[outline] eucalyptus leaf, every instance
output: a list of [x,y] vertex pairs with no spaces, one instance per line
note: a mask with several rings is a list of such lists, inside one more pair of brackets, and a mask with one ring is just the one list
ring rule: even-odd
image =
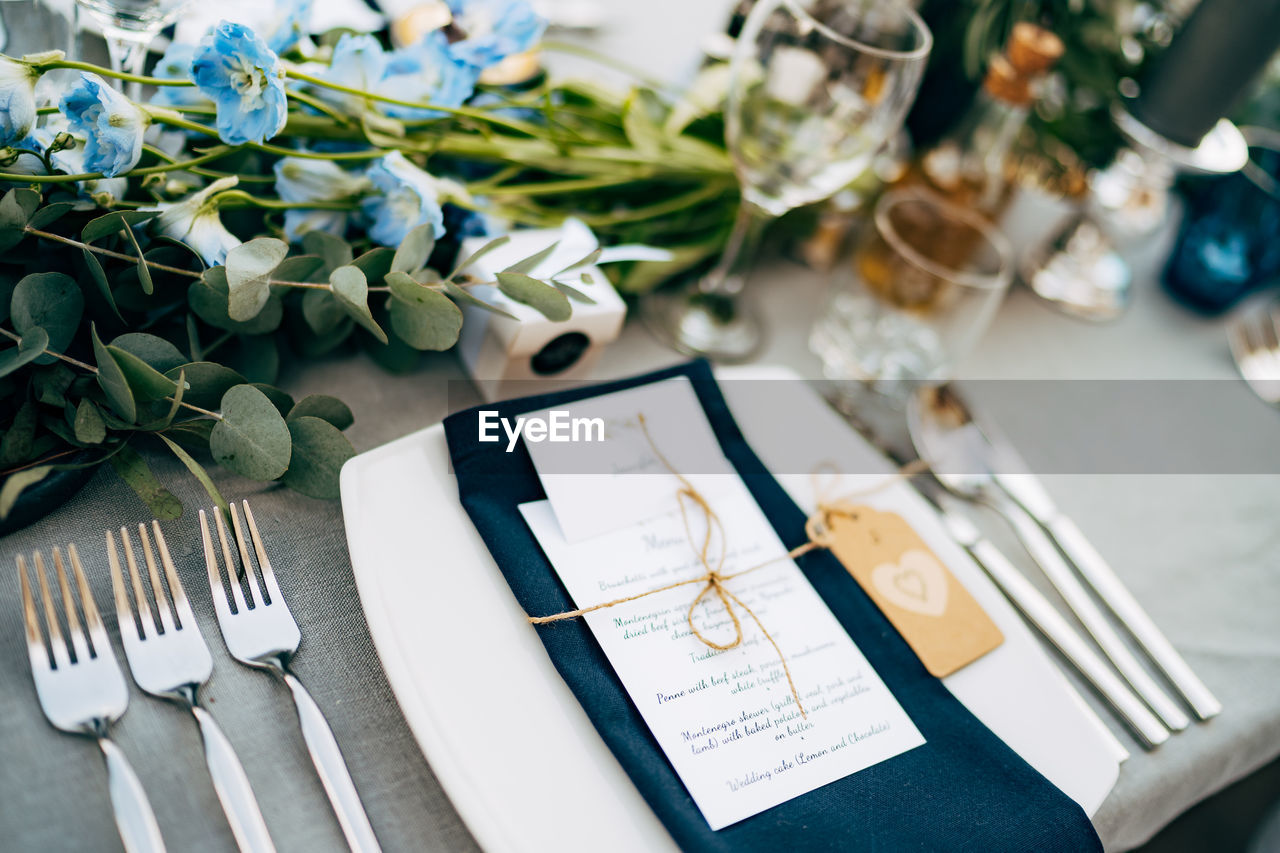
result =
[[96,327],[91,324],[90,333],[95,361],[98,369],[97,380],[111,407],[124,421],[130,424],[137,423],[137,404],[124,373],[108,349],[101,341],[96,331]]
[[504,272],[512,272],[530,274],[559,248],[560,242],[558,240],[543,249],[506,268]]
[[[48,272],[31,274],[22,278],[15,287],[11,300],[11,319],[15,330],[21,335],[35,327],[41,327],[48,335],[48,348],[63,353],[74,338],[82,320],[84,305],[83,295],[73,279],[64,273]],[[35,360],[40,364],[49,364],[57,360],[51,355],[45,354]]]
[[353,266],[347,265],[334,270],[330,275],[330,289],[337,299],[339,306],[361,326],[370,332],[382,343],[386,344],[388,340],[387,335],[374,319],[368,305],[368,286],[363,272]]
[[321,257],[314,255],[297,255],[283,260],[271,275],[272,280],[300,282],[309,282],[316,273],[323,269],[324,261]]
[[228,313],[231,320],[242,323],[253,319],[265,306],[271,294],[268,280],[287,255],[289,247],[284,241],[269,237],[259,237],[232,248],[226,255],[225,269],[229,298]]
[[118,233],[126,227],[144,222],[158,215],[159,211],[155,210],[148,211],[138,210],[123,210],[112,212],[96,218],[89,222],[81,232],[81,240],[86,243],[92,243],[101,238]]
[[193,281],[188,290],[188,301],[192,310],[200,319],[217,328],[242,334],[265,334],[277,330],[283,318],[283,304],[280,298],[274,294],[270,296],[262,310],[250,320],[243,322],[232,320],[229,314],[229,288],[224,267],[218,266],[207,269],[200,280]]
[[[160,437],[174,454],[205,489],[207,493],[221,512],[226,513],[230,511],[227,502],[220,492],[203,466],[166,434],[161,434]],[[168,430],[172,434],[187,425],[181,425]],[[212,423],[208,421],[199,421],[194,423]]]
[[232,388],[225,394],[221,403],[221,418],[213,426],[209,439],[210,450],[216,462],[232,471],[253,480],[266,481],[274,480],[283,475],[290,465],[291,453],[291,439],[289,429],[277,408],[262,391],[251,385],[240,385]]
[[494,313],[512,320],[516,319],[513,315],[498,306],[484,301],[476,297],[466,289],[450,281],[446,281],[443,286],[446,293],[457,301]]
[[381,282],[392,269],[392,263],[397,254],[396,250],[386,247],[376,247],[364,253],[350,263],[365,273],[366,281]]
[[[34,210],[30,205],[30,190],[22,189],[12,189],[0,199],[0,251],[6,251],[19,243],[25,235],[24,229]],[[40,194],[36,194],[37,204]]]
[[129,352],[159,372],[164,373],[187,363],[188,359],[174,344],[158,336],[140,332],[130,332],[117,337],[110,342],[110,346]]
[[292,441],[292,459],[283,480],[286,485],[302,494],[315,498],[332,499],[339,497],[339,476],[343,464],[355,455],[354,447],[338,428],[326,421],[313,416],[303,416],[289,422],[288,426]]
[[553,278],[550,283],[572,300],[587,304],[596,304],[594,299],[576,288],[568,284]]
[[447,278],[452,280],[459,274],[475,264],[483,257],[510,242],[510,235],[502,235],[483,245],[456,265],[454,269]]
[[296,403],[286,416],[286,421],[292,421],[302,417],[316,417],[329,423],[341,430],[349,428],[354,422],[354,416],[349,407],[340,400],[334,397],[320,394],[306,396]]
[[390,312],[391,325],[398,337],[415,349],[443,351],[457,342],[463,319],[461,311],[454,302],[442,293],[432,288],[419,284],[403,272],[391,272],[387,278],[393,297]]
[[111,456],[110,463],[121,477],[133,490],[157,519],[171,520],[180,517],[183,510],[181,502],[158,481],[143,457],[130,447],[125,446]]
[[0,520],[6,519],[9,515],[22,492],[27,488],[41,481],[55,469],[53,465],[42,465],[13,473],[6,478],[0,490]]
[[282,416],[287,415],[293,408],[295,404],[294,400],[287,392],[265,383],[250,383],[256,388],[264,394]]
[[414,272],[425,265],[435,245],[434,225],[424,224],[415,227],[408,232],[400,245],[395,251],[390,270],[408,273]]
[[54,365],[38,367],[33,370],[32,383],[32,388],[36,401],[47,405],[61,407],[67,404],[67,393],[77,376],[65,364],[59,363]]
[[326,270],[331,271],[337,268],[351,263],[354,256],[350,244],[340,238],[326,232],[316,230],[305,233],[302,238],[302,243],[304,250],[307,254],[319,256],[322,260]]
[[42,229],[56,221],[75,208],[75,203],[62,201],[50,203],[35,211],[26,224],[30,227],[36,229]]
[[175,380],[181,375],[185,377],[184,400],[193,405],[206,409],[216,408],[227,391],[234,386],[247,383],[246,379],[235,371],[221,364],[210,362],[194,362],[166,371],[166,377]]
[[308,327],[318,336],[326,336],[336,331],[343,322],[349,320],[350,316],[337,300],[336,296],[329,291],[312,289],[303,294],[301,302],[302,315]]
[[146,259],[133,230],[127,222],[123,226],[123,230],[132,246],[137,257],[136,269],[139,282],[144,294],[151,295],[154,291],[154,283]]
[[159,436],[167,440],[171,439],[194,449],[205,451],[209,450],[209,439],[213,428],[216,423],[215,419],[203,418],[183,421],[173,424],[162,432]]
[[168,378],[132,353],[109,344],[106,349],[120,369],[133,393],[135,401],[147,402],[160,399],[173,394],[176,389],[175,380]]
[[557,277],[579,269],[591,266],[597,263],[602,254],[603,250],[598,247],[587,255],[577,261],[572,263],[555,273],[553,277]]
[[0,377],[7,376],[25,365],[34,361],[45,351],[49,344],[48,336],[43,329],[37,326],[29,329],[22,336],[18,345],[0,353]]
[[82,249],[85,266],[90,276],[106,304],[120,323],[124,325],[125,321],[118,307],[109,282],[101,264],[94,253],[86,249]]
[[99,444],[106,438],[106,425],[96,406],[89,399],[82,399],[77,406],[74,423],[74,434],[78,440],[87,444]]
[[[168,397],[169,405],[159,417],[138,425],[140,429],[153,432],[166,429],[172,425],[183,405],[185,390],[185,375],[179,367],[179,374],[175,382],[176,390],[172,396]],[[154,411],[159,406],[151,406]]]
[[0,441],[0,464],[11,465],[27,461],[33,457],[35,435],[38,422],[38,409],[32,401],[26,401],[19,407],[9,428]]
[[499,289],[503,294],[516,301],[530,306],[551,321],[565,321],[571,316],[571,307],[565,294],[544,282],[521,273],[502,272],[497,275]]

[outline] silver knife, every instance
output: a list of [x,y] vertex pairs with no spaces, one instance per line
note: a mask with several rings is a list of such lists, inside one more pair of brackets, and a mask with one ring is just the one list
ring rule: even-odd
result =
[[930,488],[927,480],[917,476],[911,482],[936,510],[950,537],[965,549],[1029,623],[1037,629],[1083,676],[1128,726],[1140,743],[1150,750],[1167,740],[1171,734],[1165,726],[1115,673],[1054,607],[980,531],[941,487]]
[[[1061,513],[1033,473],[996,473],[996,483],[1043,528],[1167,678],[1188,703],[1198,718],[1205,721],[1222,711],[1221,703],[1197,676],[1103,558],[1070,518]],[[1007,441],[988,432],[988,439],[1000,446],[1000,452],[1013,463],[1021,462]]]

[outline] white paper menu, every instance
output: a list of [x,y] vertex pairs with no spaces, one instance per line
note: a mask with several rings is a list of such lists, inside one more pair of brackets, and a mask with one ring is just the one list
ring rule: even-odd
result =
[[[724,652],[709,647],[691,633],[686,615],[704,584],[689,584],[590,613],[584,617],[641,714],[712,829],[717,830],[925,743],[923,737],[800,571],[740,478],[717,473],[704,478],[689,475],[711,504],[724,529],[724,575],[782,558],[725,584],[753,612],[782,651],[807,716],[797,709],[778,653],[749,614],[735,608],[743,629],[743,644]],[[617,469],[645,473],[562,476],[548,492],[552,499],[520,505],[521,512],[578,608],[643,593],[705,574],[676,503],[677,478],[643,462],[649,445],[620,440]],[[690,413],[684,394],[693,395],[687,382],[673,380],[636,389],[655,443],[675,411],[683,418],[696,417],[711,432],[700,404]],[[735,631],[723,606],[712,593],[693,612],[699,630],[718,643],[730,643]],[[605,532],[570,542],[559,520],[584,508],[601,516],[592,523]],[[627,390],[591,411],[611,410],[615,435],[625,435],[639,410],[628,407]],[[635,480],[639,521],[618,525],[617,513],[626,513],[627,479]],[[663,495],[668,511],[653,515],[653,495]],[[604,495],[609,500],[609,521],[598,509]],[[701,537],[701,521],[690,516],[695,537]],[[588,411],[569,405],[575,417]]]

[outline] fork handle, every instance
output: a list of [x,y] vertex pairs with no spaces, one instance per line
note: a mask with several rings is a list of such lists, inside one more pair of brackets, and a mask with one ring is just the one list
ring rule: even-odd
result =
[[274,853],[275,849],[259,807],[244,770],[229,741],[209,712],[195,704],[191,709],[199,725],[203,741],[207,765],[217,794],[240,851],[244,853]]
[[98,737],[98,743],[104,754],[108,770],[109,788],[116,824],[127,853],[165,853],[165,846],[155,817],[143,787],[123,752],[114,742],[105,737]]
[[315,767],[340,824],[349,847],[355,853],[380,853],[380,848],[334,735],[320,709],[298,679],[286,670],[282,677],[291,691],[296,705],[304,738]]

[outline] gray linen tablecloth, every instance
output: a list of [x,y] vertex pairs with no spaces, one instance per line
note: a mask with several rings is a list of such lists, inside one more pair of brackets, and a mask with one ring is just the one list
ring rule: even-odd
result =
[[[1046,477],[1047,484],[1227,708],[1219,718],[1179,735],[1153,754],[1144,753],[1113,725],[1134,753],[1094,821],[1109,849],[1133,848],[1190,805],[1275,758],[1280,747],[1280,476],[1092,475]],[[446,798],[403,720],[371,645],[347,554],[340,506],[217,473],[216,478],[228,498],[250,498],[271,549],[283,591],[304,633],[296,669],[328,716],[386,850],[471,850],[475,843]],[[110,471],[100,471],[81,494],[44,520],[0,543],[0,849],[21,851],[118,849],[101,760],[93,743],[57,733],[43,720],[32,688],[17,601],[16,554],[74,540],[80,547],[100,606],[110,601],[102,531],[148,519],[146,509]],[[188,514],[165,529],[215,660],[214,676],[204,696],[239,751],[280,851],[340,850],[342,838],[305,751],[286,690],[267,676],[238,665],[227,656],[212,615],[194,515],[206,497],[180,467],[158,454],[151,456],[158,475],[184,502]],[[1092,327],[1058,316],[1023,292],[1014,292],[965,372],[970,377],[1045,379],[1232,379],[1232,370],[1221,323],[1189,318],[1156,293],[1148,273],[1133,311],[1114,326]],[[226,851],[234,847],[202,762],[199,734],[189,716],[132,688],[131,707],[113,732],[136,766],[172,851]],[[463,376],[451,353],[429,357],[411,376],[388,376],[359,355],[293,368],[282,383],[297,396],[324,391],[347,400],[358,418],[348,435],[361,451],[439,421],[448,411],[474,402],[456,381]],[[698,38],[718,28],[729,0],[692,4],[655,0],[641,4],[610,0],[611,26],[593,43],[612,56],[675,80],[688,68]],[[821,304],[821,277],[782,262],[762,269],[750,291],[769,317],[772,336],[759,362],[787,365],[811,378],[821,374],[804,341]],[[642,372],[677,360],[633,323],[596,370],[601,379]],[[987,526],[1009,555],[1041,583],[1023,554],[993,525]],[[106,616],[119,655],[114,614]],[[1242,394],[1239,406],[1262,405]],[[1165,248],[1153,241],[1149,261]]]

